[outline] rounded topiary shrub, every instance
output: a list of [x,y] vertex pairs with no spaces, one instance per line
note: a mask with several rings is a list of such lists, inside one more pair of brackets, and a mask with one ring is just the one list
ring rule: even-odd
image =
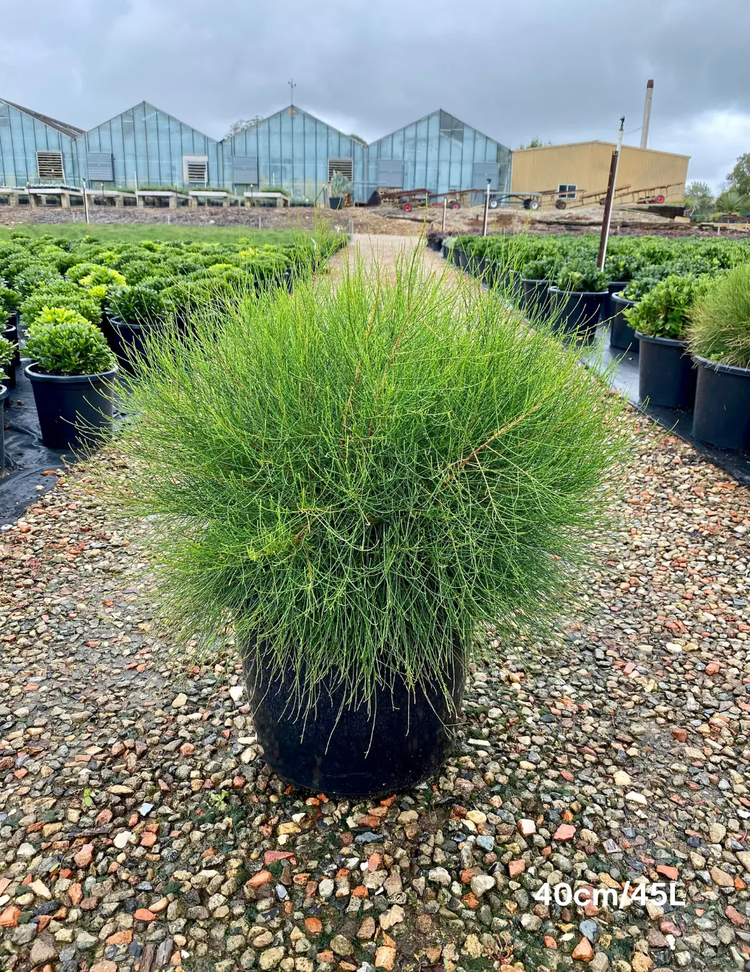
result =
[[443,677],[458,646],[465,654],[478,622],[528,624],[555,614],[571,566],[589,541],[588,532],[607,508],[602,488],[619,448],[614,422],[618,406],[595,376],[547,334],[529,329],[494,295],[445,284],[410,265],[400,267],[392,284],[358,266],[338,284],[328,278],[299,284],[292,295],[277,290],[196,313],[181,337],[166,329],[149,332],[143,364],[129,386],[129,413],[139,417],[123,433],[119,448],[133,460],[128,490],[113,486],[134,512],[151,516],[153,560],[160,571],[165,617],[179,635],[214,649],[232,622],[240,638],[272,645],[271,666],[290,681],[290,697],[309,708],[323,679],[344,684],[349,702],[364,701],[396,675],[413,685]]

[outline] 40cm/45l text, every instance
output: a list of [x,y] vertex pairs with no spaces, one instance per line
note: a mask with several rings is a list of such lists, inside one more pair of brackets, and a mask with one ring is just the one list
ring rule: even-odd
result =
[[677,897],[677,882],[638,883],[632,886],[628,880],[622,889],[604,888],[593,888],[589,886],[582,886],[574,890],[570,884],[560,883],[553,887],[548,883],[543,884],[532,896],[535,900],[548,906],[553,903],[563,907],[573,904],[583,907],[590,903],[597,907],[607,907],[621,909],[629,904],[639,904],[643,906],[650,902],[659,906],[669,905],[675,907],[684,907],[686,902]]

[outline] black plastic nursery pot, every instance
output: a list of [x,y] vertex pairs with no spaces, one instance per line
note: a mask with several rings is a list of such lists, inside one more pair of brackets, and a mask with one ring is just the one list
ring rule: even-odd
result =
[[717,363],[695,355],[692,359],[697,366],[697,376],[693,422],[693,433],[696,438],[713,445],[736,451],[750,451],[750,369]]
[[0,365],[0,382],[9,390],[16,388],[16,365],[14,361],[11,361],[11,363],[7,365]]
[[612,301],[613,295],[620,293],[629,284],[625,281],[614,281],[607,284],[607,289],[609,297],[608,299],[607,306],[603,307],[602,312],[603,317],[611,318],[615,311],[615,308]]
[[460,269],[465,270],[468,264],[468,255],[462,248],[454,248],[453,252],[454,256],[454,261]]
[[610,347],[627,351],[633,353],[639,353],[639,341],[634,330],[628,322],[625,312],[628,308],[634,306],[635,302],[622,297],[618,293],[614,293],[609,296],[612,309],[610,316]]
[[329,199],[329,204],[330,208],[334,210],[338,210],[344,208],[344,204],[345,200],[344,197],[331,196]]
[[451,698],[450,704],[439,685],[424,685],[410,692],[399,677],[391,685],[378,688],[369,704],[347,705],[343,688],[330,682],[322,685],[317,703],[308,715],[296,712],[290,702],[290,682],[273,677],[269,668],[245,651],[243,659],[244,676],[258,740],[263,747],[265,760],[281,778],[300,787],[331,795],[360,798],[392,793],[413,786],[436,772],[448,756],[462,699],[464,678],[463,655],[459,652],[452,670],[444,674]]
[[143,353],[145,346],[145,332],[146,326],[136,323],[132,323],[125,321],[119,317],[109,313],[108,339],[111,349],[115,354],[122,369],[127,372],[133,372],[133,355],[138,355]]
[[530,315],[539,317],[549,314],[551,307],[550,286],[548,280],[541,280],[521,278],[521,307]]
[[113,394],[112,381],[116,373],[116,368],[98,375],[78,376],[49,375],[37,370],[37,365],[31,364],[24,370],[32,385],[44,446],[53,449],[68,449],[85,451],[101,444],[111,430],[113,417]]
[[18,347],[18,327],[16,322],[11,317],[9,320],[0,332],[0,336],[16,345],[16,350],[14,356],[14,362],[16,363],[20,362],[20,351]]
[[651,405],[684,410],[692,410],[695,398],[696,380],[696,372],[687,350],[686,341],[667,338],[649,336],[637,331],[635,333],[639,341],[639,393],[641,400],[647,399]]
[[603,307],[609,296],[608,291],[598,292],[587,292],[563,291],[553,286],[550,289],[553,308],[560,312],[554,324],[554,330],[565,334],[576,335],[583,340],[591,340],[595,333]]
[[4,427],[3,413],[8,394],[8,390],[5,385],[0,384],[0,479],[4,475],[5,463],[5,445],[4,440],[5,436]]

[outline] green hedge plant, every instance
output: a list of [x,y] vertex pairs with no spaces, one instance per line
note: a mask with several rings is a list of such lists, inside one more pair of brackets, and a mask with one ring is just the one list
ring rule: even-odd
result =
[[29,329],[25,352],[43,373],[54,375],[94,375],[109,371],[116,366],[116,359],[108,347],[101,330],[71,309],[51,307],[43,309]]
[[567,292],[605,292],[609,281],[607,276],[603,271],[599,270],[593,261],[579,260],[571,260],[563,265],[558,271],[555,284],[560,291]]
[[30,295],[21,305],[21,314],[26,326],[32,325],[45,307],[62,307],[70,309],[80,315],[93,324],[98,324],[101,320],[101,306],[99,301],[84,289],[69,281],[59,278],[57,282],[39,289]]
[[[14,343],[5,338],[0,337],[0,384],[2,384],[3,373],[5,368],[10,365],[14,358],[17,348]],[[0,422],[3,416],[0,413]]]
[[164,320],[168,310],[168,306],[163,295],[163,290],[152,286],[148,280],[131,287],[123,287],[117,288],[110,293],[108,309],[128,324],[152,325]]
[[112,481],[111,492],[134,514],[148,516],[153,560],[160,578],[164,618],[177,637],[216,651],[232,623],[242,644],[251,634],[270,641],[274,673],[289,684],[291,703],[309,710],[324,679],[344,687],[350,703],[371,699],[374,688],[400,676],[411,686],[444,678],[458,646],[465,655],[478,623],[500,624],[515,630],[556,616],[573,567],[607,505],[602,490],[621,446],[614,420],[619,407],[592,373],[580,367],[576,355],[542,332],[530,329],[494,293],[425,276],[417,262],[397,266],[394,279],[358,264],[338,283],[325,278],[299,283],[291,295],[281,289],[227,302],[221,314],[197,310],[181,335],[168,328],[148,331],[143,363],[129,384],[127,410],[139,418],[124,430],[119,449],[132,463],[128,486]]
[[680,340],[684,339],[689,320],[689,313],[693,302],[707,289],[709,278],[705,277],[681,276],[673,273],[658,283],[633,306],[625,311],[628,322],[634,329],[646,335]]
[[750,368],[750,264],[738,266],[713,282],[695,302],[689,313],[691,324],[688,331],[689,346],[693,353],[709,360],[743,368]]
[[4,326],[5,321],[12,313],[18,309],[19,303],[19,298],[16,291],[4,286],[0,286],[0,327]]

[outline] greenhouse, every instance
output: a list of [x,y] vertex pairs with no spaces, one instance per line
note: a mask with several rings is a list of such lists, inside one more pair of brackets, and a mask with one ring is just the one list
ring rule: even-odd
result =
[[[282,189],[293,204],[312,205],[321,200],[335,171],[352,181],[352,201],[369,202],[380,188],[423,189],[436,193],[484,188],[488,179],[493,189],[507,191],[510,187],[511,149],[440,109],[369,144],[355,135],[342,132],[293,104],[250,126],[238,134],[218,141],[145,101],[87,131],[0,99],[0,187],[4,202],[39,204],[28,192],[36,187],[67,187],[80,191],[84,185],[99,192],[215,189],[230,192],[242,201],[267,188]],[[66,196],[62,203],[53,192],[41,204],[77,205],[75,195]]]

